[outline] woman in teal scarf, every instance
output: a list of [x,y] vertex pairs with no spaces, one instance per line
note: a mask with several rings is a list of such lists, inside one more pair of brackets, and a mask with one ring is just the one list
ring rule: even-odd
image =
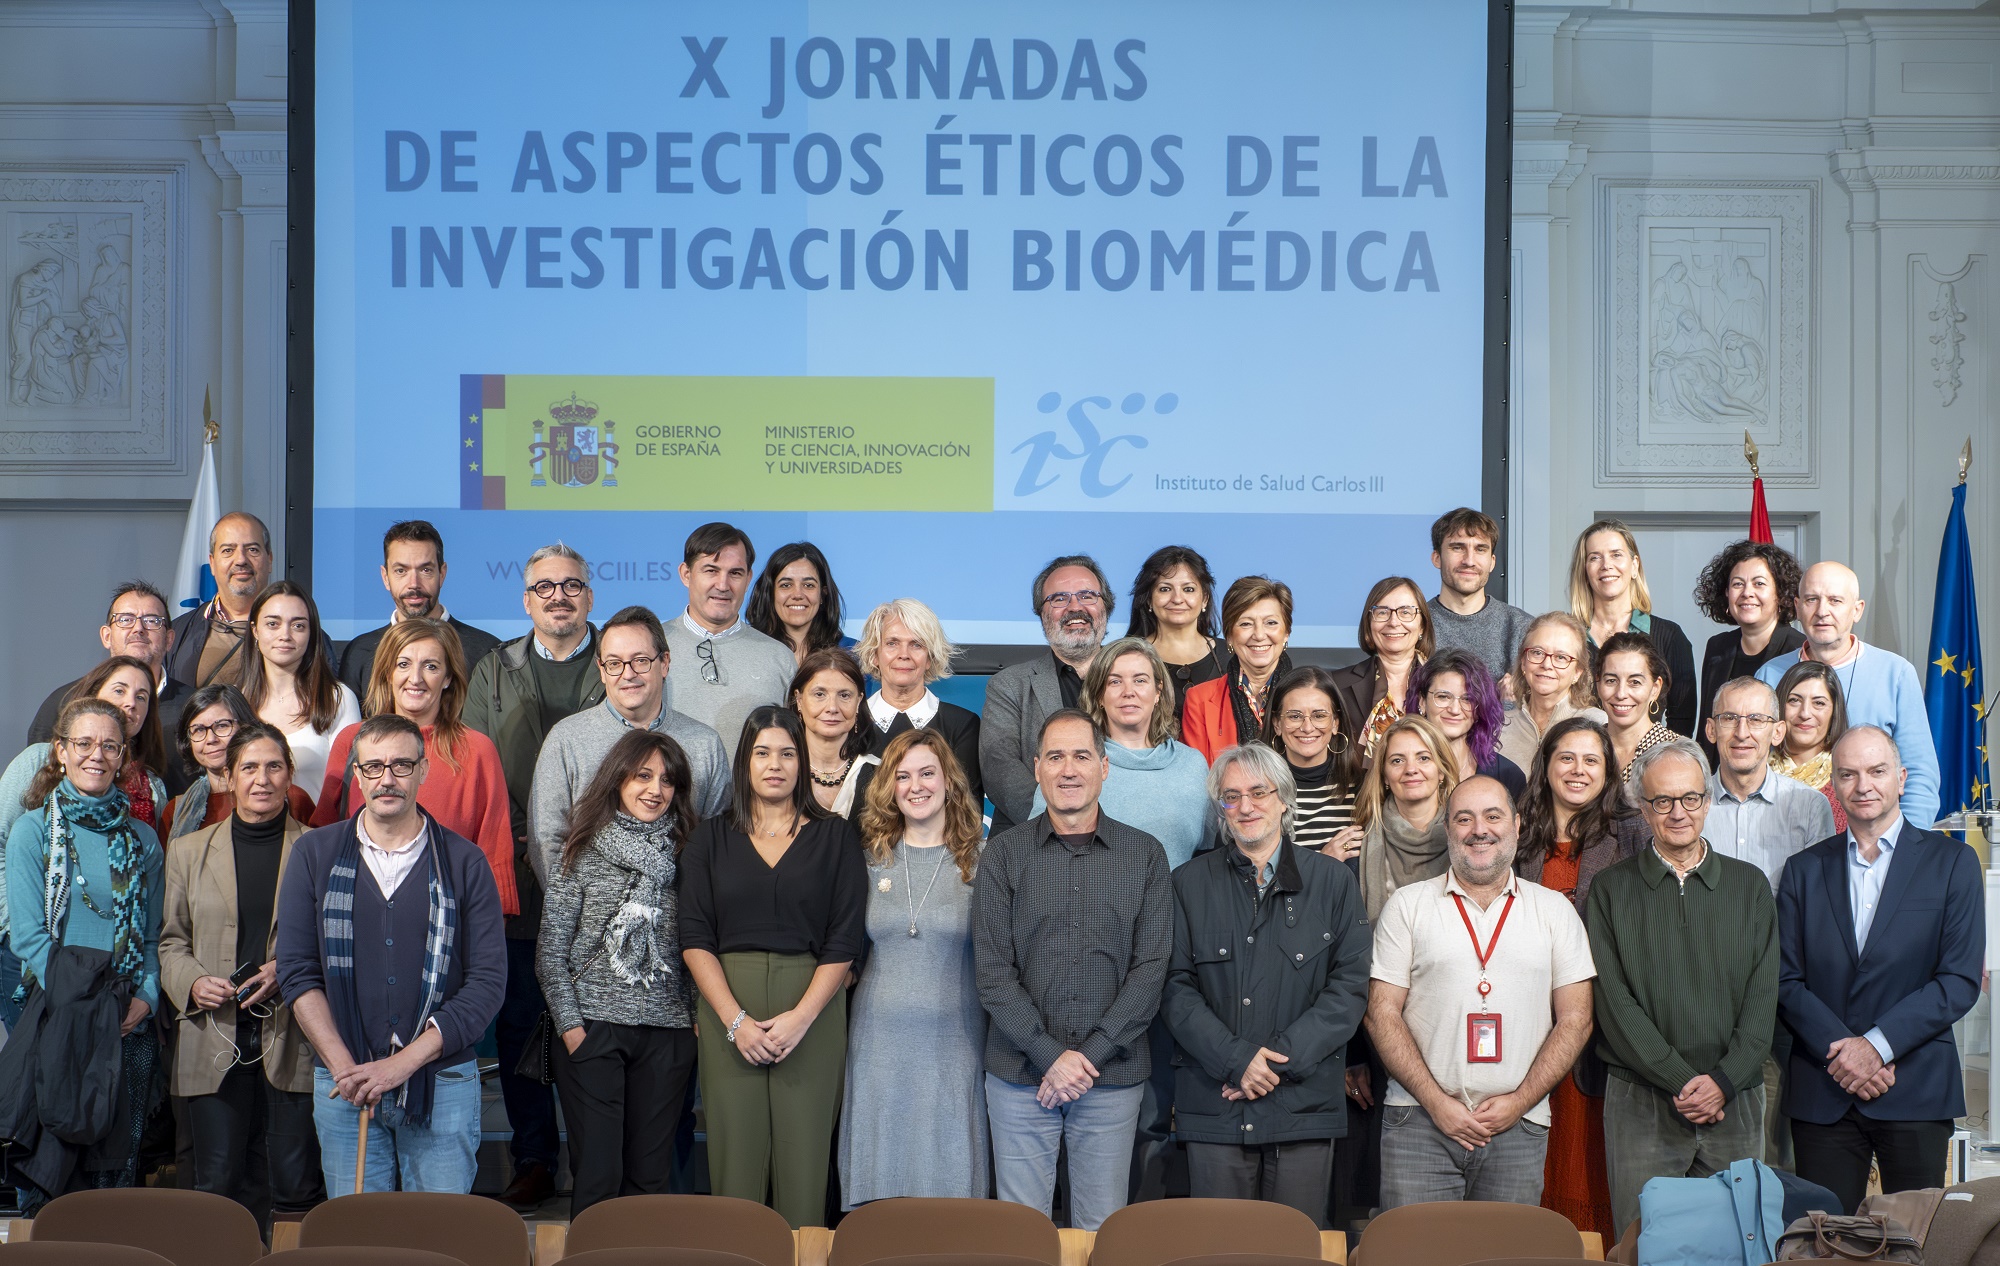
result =
[[[47,760],[22,800],[27,807],[8,832],[6,865],[11,947],[23,965],[22,998],[46,974],[52,952],[64,944],[108,951],[127,1001],[122,1024],[122,1058],[126,1085],[132,1089],[129,1120],[131,1147],[122,1168],[75,1173],[71,1188],[133,1186],[139,1137],[150,1109],[157,1040],[150,1018],[158,1006],[158,947],[163,901],[163,853],[153,828],[133,818],[129,798],[117,785],[130,753],[122,714],[116,706],[96,698],[81,698],[64,707]],[[27,1202],[36,1206],[59,1193],[23,1188]]]

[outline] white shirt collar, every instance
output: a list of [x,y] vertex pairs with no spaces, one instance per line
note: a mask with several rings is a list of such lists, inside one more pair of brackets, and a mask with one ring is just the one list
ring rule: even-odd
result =
[[[940,710],[941,702],[935,694],[927,688],[922,697],[906,711],[913,728],[927,728]],[[880,691],[868,697],[867,704],[872,719],[877,728],[886,734],[899,712],[883,698]]]
[[555,662],[568,662],[578,657],[592,644],[593,639],[587,634],[572,651],[561,657],[556,656],[546,645],[541,642],[537,633],[530,632],[529,639],[535,653],[543,659]]
[[362,857],[385,898],[393,897],[396,891],[424,857],[426,849],[427,822],[417,838],[399,850],[388,850],[371,839],[365,828],[365,815],[357,815],[356,826]]
[[[1444,893],[1449,894],[1455,893],[1468,898],[1473,896],[1459,881],[1454,869],[1448,867],[1444,875]],[[1507,884],[1496,897],[1515,895],[1518,891],[1519,877],[1510,867]]]
[[679,619],[687,630],[699,640],[721,640],[734,636],[749,627],[740,614],[732,626],[720,632],[712,632],[693,618],[690,612],[685,608]]
[[1747,796],[1739,797],[1729,789],[1719,773],[1712,775],[1714,799],[1718,801],[1726,800],[1733,803],[1744,803],[1753,799],[1762,800],[1767,803],[1776,803],[1774,772],[1767,763],[1763,766],[1764,776],[1758,787]]
[[[1899,810],[1877,842],[1880,851],[1878,858],[1894,851],[1903,823],[1903,818]],[[1860,847],[1851,827],[1846,833],[1850,858],[1858,864],[1868,865],[1859,861]]]

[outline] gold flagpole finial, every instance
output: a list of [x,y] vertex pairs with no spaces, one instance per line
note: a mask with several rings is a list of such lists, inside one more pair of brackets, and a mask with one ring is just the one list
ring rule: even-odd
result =
[[212,416],[210,394],[210,389],[205,388],[203,409],[204,443],[213,445],[219,437],[220,425]]
[[1750,432],[1746,429],[1744,433],[1744,455],[1751,468],[1753,479],[1760,478],[1759,467],[1759,448],[1751,437]]
[[1959,464],[1958,483],[1963,486],[1967,481],[1968,472],[1972,457],[1972,449],[1970,440],[1968,436],[1959,457]]

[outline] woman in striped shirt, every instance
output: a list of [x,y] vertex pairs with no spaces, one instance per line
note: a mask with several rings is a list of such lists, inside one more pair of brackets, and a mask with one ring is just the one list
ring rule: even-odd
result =
[[1299,846],[1318,850],[1355,867],[1364,831],[1353,823],[1353,807],[1359,779],[1360,757],[1335,677],[1326,669],[1309,665],[1294,669],[1276,682],[1264,720],[1263,742],[1285,756],[1298,789],[1292,837]]

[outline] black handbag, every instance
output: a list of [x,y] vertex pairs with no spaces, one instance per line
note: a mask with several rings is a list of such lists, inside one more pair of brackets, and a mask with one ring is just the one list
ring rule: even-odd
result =
[[[538,1020],[513,1071],[519,1077],[545,1086],[555,1084],[555,1047],[557,1039],[552,1012],[545,1008]],[[604,932],[600,934],[598,951],[569,977],[572,986],[595,962],[604,951],[603,936],[608,931],[611,922],[607,921]]]

